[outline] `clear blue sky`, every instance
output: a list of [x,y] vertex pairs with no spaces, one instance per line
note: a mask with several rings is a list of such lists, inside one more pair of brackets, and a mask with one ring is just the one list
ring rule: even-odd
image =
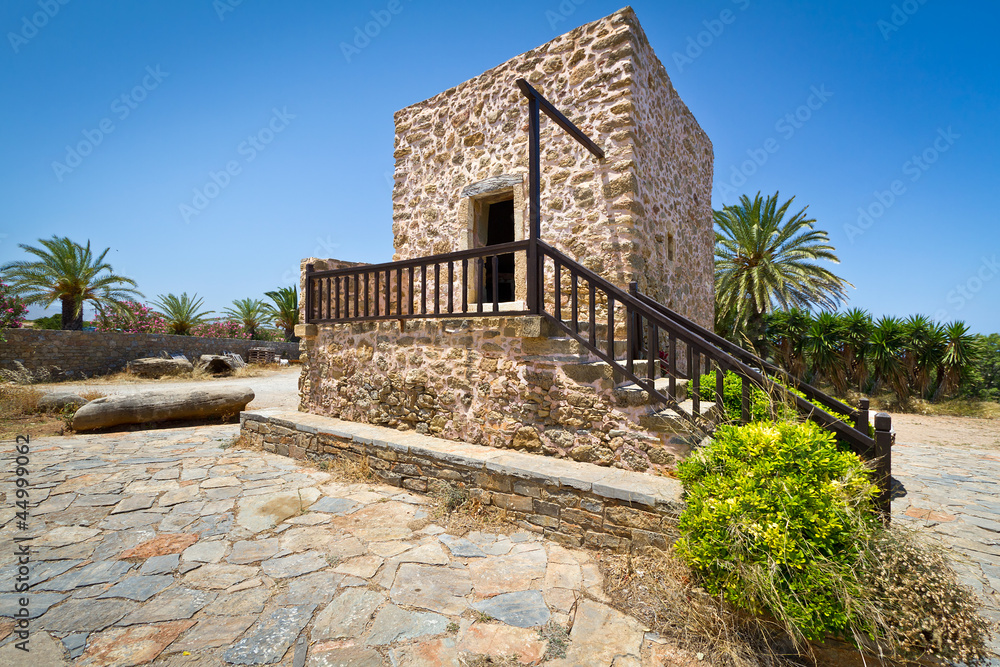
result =
[[[597,0],[473,2],[194,0],[4,0],[0,5],[0,130],[2,134],[0,263],[24,257],[17,245],[57,234],[109,248],[113,267],[137,280],[144,294],[197,292],[213,310],[295,281],[299,260],[308,254],[371,262],[391,259],[392,112],[442,91],[577,26],[613,12],[621,5]],[[835,269],[854,284],[849,303],[879,314],[925,313],[945,320],[964,319],[976,332],[1000,331],[1000,221],[997,205],[1000,141],[1000,42],[995,35],[1000,9],[995,0],[815,1],[715,0],[695,3],[672,0],[633,3],[638,17],[680,94],[715,144],[715,207],[734,202],[745,191],[793,195],[829,233],[843,263]],[[385,23],[362,49],[344,50],[374,17]]]

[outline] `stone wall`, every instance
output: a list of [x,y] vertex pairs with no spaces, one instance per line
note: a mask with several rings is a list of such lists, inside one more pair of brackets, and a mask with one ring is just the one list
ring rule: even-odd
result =
[[483,245],[476,221],[484,203],[509,193],[515,201],[515,238],[527,237],[527,104],[514,82],[523,76],[606,151],[606,158],[599,161],[543,115],[541,127],[542,167],[542,238],[622,288],[637,280],[640,289],[705,326],[712,326],[714,309],[712,212],[710,197],[713,157],[711,143],[673,88],[631,9],[626,8],[608,17],[583,26],[442,93],[395,113],[394,259],[407,259]]
[[675,539],[677,521],[683,505],[680,499],[680,484],[675,480],[562,462],[557,466],[535,456],[504,454],[497,458],[497,451],[434,438],[406,438],[403,434],[365,433],[354,424],[345,429],[308,415],[270,415],[268,410],[241,412],[241,437],[267,451],[299,459],[366,461],[375,476],[383,482],[421,493],[452,493],[456,488],[487,505],[502,507],[517,524],[566,545],[628,550],[649,545],[662,548]]
[[185,354],[191,360],[202,354],[220,354],[225,351],[237,352],[246,360],[250,347],[266,347],[279,352],[284,358],[299,359],[299,343],[213,338],[159,334],[108,333],[100,332],[21,329],[8,329],[3,331],[7,341],[0,344],[0,368],[14,368],[14,361],[19,361],[31,372],[45,369],[58,378],[72,378],[105,374],[122,370],[127,362],[142,357],[159,356],[162,351]]
[[648,406],[620,405],[608,367],[597,365],[574,340],[556,338],[543,317],[531,316],[463,319],[389,321],[317,326],[312,336],[303,339],[307,358],[300,381],[300,409],[314,414],[436,435],[469,443],[507,448],[634,470],[672,468],[676,458],[687,454],[695,439],[688,434],[651,433],[643,425],[652,409]]

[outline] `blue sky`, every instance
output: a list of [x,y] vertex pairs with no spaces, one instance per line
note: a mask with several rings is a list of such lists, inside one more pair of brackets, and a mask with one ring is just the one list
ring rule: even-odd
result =
[[[391,259],[392,112],[466,80],[569,29],[611,13],[622,5],[594,0],[476,3],[374,0],[363,2],[196,0],[5,0],[0,5],[0,122],[4,158],[0,163],[0,263],[25,257],[17,245],[58,234],[112,249],[107,257],[118,271],[134,278],[149,299],[164,293],[198,292],[216,312],[238,299],[295,282],[299,259],[310,254],[371,262]],[[1000,221],[995,203],[1000,149],[1000,42],[995,37],[1000,5],[990,0],[949,3],[938,0],[819,2],[716,0],[695,3],[673,0],[632,4],[678,92],[715,143],[715,207],[759,191],[795,197],[830,235],[842,262],[835,270],[853,283],[849,305],[901,316],[921,312],[944,320],[963,319],[981,333],[1000,331]],[[367,43],[354,37],[376,18],[384,23]]]

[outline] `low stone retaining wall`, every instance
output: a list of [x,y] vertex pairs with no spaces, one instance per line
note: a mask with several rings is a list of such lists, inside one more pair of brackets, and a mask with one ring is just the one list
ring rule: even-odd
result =
[[680,483],[675,479],[475,445],[304,413],[267,409],[241,412],[241,435],[252,443],[262,446],[265,450],[299,459],[322,459],[367,460],[375,475],[383,482],[421,493],[446,493],[458,486],[483,502],[508,510],[522,527],[566,545],[627,550],[647,545],[664,546],[676,537],[675,529],[682,507]]
[[104,374],[123,370],[127,362],[141,357],[158,356],[161,351],[184,354],[190,359],[195,359],[202,354],[220,354],[225,351],[237,352],[246,360],[250,347],[265,347],[277,351],[285,358],[299,359],[299,343],[294,343],[154,334],[114,333],[75,331],[23,329],[5,329],[4,334],[7,341],[0,344],[0,368],[14,368],[14,361],[18,361],[33,373],[45,369],[58,378],[65,378]]

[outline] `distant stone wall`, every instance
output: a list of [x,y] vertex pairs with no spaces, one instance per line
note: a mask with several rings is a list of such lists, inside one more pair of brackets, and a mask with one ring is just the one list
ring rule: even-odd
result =
[[430,319],[317,325],[315,337],[303,338],[305,364],[300,380],[300,409],[313,414],[435,435],[464,442],[518,450],[640,471],[673,467],[676,459],[688,453],[693,442],[690,436],[653,434],[641,427],[649,406],[618,405],[607,366],[588,364],[594,360],[572,340],[548,338],[554,333],[540,316],[463,319]]
[[238,353],[246,360],[250,347],[265,347],[277,351],[285,358],[299,359],[299,344],[295,343],[155,334],[112,333],[77,331],[20,329],[8,329],[3,331],[7,341],[0,344],[0,368],[14,368],[14,361],[19,361],[32,372],[47,368],[56,378],[74,378],[104,374],[123,370],[127,362],[142,357],[159,356],[161,351],[184,354],[190,359],[195,359],[202,354],[220,354],[226,351]]

